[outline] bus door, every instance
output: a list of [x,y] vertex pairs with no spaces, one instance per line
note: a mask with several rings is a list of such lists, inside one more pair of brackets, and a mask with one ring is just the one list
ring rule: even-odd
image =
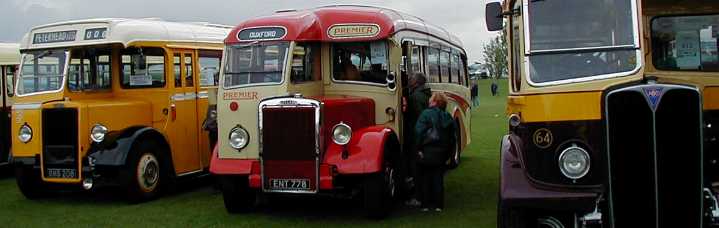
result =
[[174,92],[172,96],[172,107],[174,114],[171,130],[172,134],[173,161],[178,174],[182,174],[201,170],[201,156],[198,152],[199,136],[198,132],[197,103],[197,89],[195,81],[196,70],[193,66],[194,55],[194,51],[188,50],[174,50],[173,63],[174,61]]
[[12,104],[10,98],[13,92],[12,90],[13,86],[12,84],[14,75],[14,66],[0,66],[0,75],[2,78],[0,81],[3,85],[1,93],[2,93],[2,110],[0,113],[2,115],[0,124],[0,128],[2,135],[0,141],[0,164],[4,164],[9,162],[10,136],[10,119],[8,114],[10,113],[10,107]]
[[[198,97],[197,104],[197,117],[198,123],[199,145],[202,167],[209,167],[209,163],[212,150],[211,141],[217,141],[217,135],[210,135],[203,127],[204,120],[207,118],[208,108],[210,101],[210,94],[216,94],[219,80],[220,62],[221,64],[222,51],[218,50],[202,50],[198,52],[198,59],[196,65],[197,73],[195,77]],[[215,90],[214,93],[210,93],[210,90]]]

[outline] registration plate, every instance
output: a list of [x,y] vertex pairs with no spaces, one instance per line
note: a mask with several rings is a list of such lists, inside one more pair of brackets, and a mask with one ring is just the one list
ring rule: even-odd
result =
[[309,179],[270,179],[270,185],[271,189],[276,190],[310,190],[310,183]]
[[52,168],[48,168],[45,173],[46,177],[51,178],[73,179],[77,178],[77,174],[76,169],[68,169]]

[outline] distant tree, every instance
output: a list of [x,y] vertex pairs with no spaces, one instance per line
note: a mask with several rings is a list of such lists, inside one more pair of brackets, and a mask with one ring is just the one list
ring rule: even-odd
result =
[[484,45],[483,56],[485,63],[486,68],[488,71],[491,77],[498,78],[508,73],[508,63],[507,59],[508,53],[504,30],[502,30],[501,34],[495,37],[488,43]]

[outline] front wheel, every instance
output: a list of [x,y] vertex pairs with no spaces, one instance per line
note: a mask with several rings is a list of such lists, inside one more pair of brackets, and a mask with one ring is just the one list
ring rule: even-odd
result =
[[520,209],[513,208],[509,208],[505,206],[501,203],[501,197],[498,202],[497,219],[497,228],[524,228],[529,226],[526,222],[527,217],[525,213]]
[[222,176],[220,179],[220,183],[223,195],[223,199],[226,210],[230,213],[245,213],[254,211],[258,204],[258,193],[250,189],[247,177],[237,176]]
[[125,173],[127,200],[133,203],[145,202],[154,199],[159,195],[161,184],[164,182],[167,175],[163,172],[160,160],[157,156],[157,154],[161,154],[160,149],[153,141],[144,141],[139,144],[131,153],[128,157],[128,163]]
[[364,182],[364,207],[366,215],[371,218],[380,219],[387,217],[389,215],[396,193],[396,181],[397,179],[395,170],[390,165],[386,165],[382,172],[368,176]]
[[46,186],[42,181],[40,171],[32,168],[33,167],[15,167],[15,176],[18,187],[22,194],[28,199],[35,199],[42,198],[47,196]]

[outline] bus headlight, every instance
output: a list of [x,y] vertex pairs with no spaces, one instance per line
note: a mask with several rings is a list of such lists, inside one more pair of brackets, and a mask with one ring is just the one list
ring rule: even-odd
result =
[[332,138],[334,142],[335,143],[339,145],[345,145],[349,143],[352,135],[352,131],[350,127],[346,124],[341,122],[340,123],[334,126],[332,132],[333,133]]
[[25,124],[19,129],[18,136],[19,140],[24,143],[25,143],[29,142],[32,138],[33,134],[32,130],[29,125]]
[[229,140],[230,146],[235,149],[241,149],[247,146],[248,144],[249,139],[249,135],[247,131],[241,127],[237,126],[230,131]]
[[108,130],[104,125],[100,124],[95,124],[91,130],[90,137],[94,142],[99,143],[103,141]]
[[588,172],[590,168],[590,156],[586,150],[576,145],[573,145],[561,152],[559,159],[559,167],[562,174],[568,178],[575,180],[579,179],[585,176]]

